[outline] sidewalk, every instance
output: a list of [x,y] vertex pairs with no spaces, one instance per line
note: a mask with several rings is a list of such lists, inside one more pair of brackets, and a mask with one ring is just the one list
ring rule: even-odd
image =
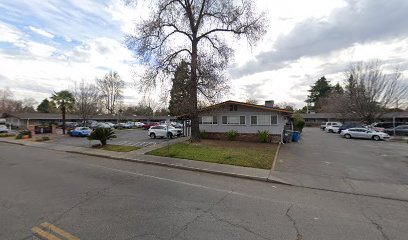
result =
[[[274,176],[270,176],[270,170],[259,169],[213,163],[198,161],[175,158],[154,156],[144,154],[157,148],[165,147],[169,143],[165,142],[130,152],[116,152],[90,148],[70,146],[43,142],[34,142],[26,140],[18,140],[7,138],[2,138],[0,142],[3,142],[47,149],[92,156],[109,158],[119,160],[142,163],[196,171],[223,175],[243,178],[267,182],[272,182],[286,184],[288,183],[286,181]],[[181,138],[170,141],[169,144],[173,144],[179,142],[188,140],[186,138]]]

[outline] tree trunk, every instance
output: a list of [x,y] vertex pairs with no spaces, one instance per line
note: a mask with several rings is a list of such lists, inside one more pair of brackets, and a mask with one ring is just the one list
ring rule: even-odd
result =
[[193,40],[192,45],[191,67],[191,75],[190,79],[191,83],[190,82],[191,100],[190,114],[191,122],[191,142],[200,142],[199,125],[198,117],[197,100],[197,66],[198,62],[197,60],[198,56],[198,52],[197,48],[198,42],[195,40]]
[[107,140],[100,140],[100,141],[103,147],[104,146],[107,144]]
[[62,109],[61,107],[62,113],[62,125],[63,135],[67,134],[66,133],[66,127],[65,129],[66,123],[66,110],[65,105],[62,105]]

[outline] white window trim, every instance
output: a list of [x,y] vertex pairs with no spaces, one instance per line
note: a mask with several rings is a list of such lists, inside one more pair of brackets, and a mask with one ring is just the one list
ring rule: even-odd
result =
[[[250,125],[253,126],[275,126],[279,125],[279,115],[251,115],[250,118]],[[267,124],[252,124],[251,119],[253,117],[257,117],[258,120],[258,116],[268,116],[270,117],[270,121],[268,122],[271,122],[271,118],[272,116],[276,116],[277,120],[276,124],[271,124],[273,123]]]
[[[247,116],[245,115],[224,115],[222,116],[221,117],[221,123],[222,125],[235,126],[246,126],[247,124]],[[243,124],[234,124],[236,123],[232,124],[228,123],[228,117],[235,117],[233,116],[238,116],[240,119],[242,116],[245,117],[245,123]],[[224,124],[223,121],[223,117],[227,117],[227,124]]]
[[214,123],[214,121],[211,123],[199,123],[199,125],[218,125],[218,119],[219,121],[218,116],[214,115],[208,115],[206,116],[200,116],[202,120],[203,117],[210,117],[215,118],[213,117],[217,118],[217,123]]

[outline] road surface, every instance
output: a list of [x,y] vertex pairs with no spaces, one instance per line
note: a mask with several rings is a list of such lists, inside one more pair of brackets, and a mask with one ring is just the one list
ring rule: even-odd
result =
[[45,222],[81,239],[109,240],[154,239],[279,239],[301,240],[306,239],[370,239],[408,239],[408,202],[301,188],[168,168],[72,154],[16,145],[0,144],[0,240],[34,239],[30,229]]

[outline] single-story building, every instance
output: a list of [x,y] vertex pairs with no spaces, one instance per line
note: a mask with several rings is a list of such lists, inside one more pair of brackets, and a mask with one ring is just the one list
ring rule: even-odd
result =
[[[331,121],[334,122],[356,121],[361,121],[358,119],[346,119],[339,113],[310,113],[308,114],[301,114],[301,115],[305,120],[306,127],[307,126],[317,126],[325,122]],[[407,122],[408,124],[408,111],[404,111],[400,112],[392,112],[386,113],[381,116],[377,119],[377,122],[393,122],[394,118],[396,122]]]
[[[32,113],[3,113],[0,118],[6,119],[6,124],[14,127],[21,128],[28,128],[29,125],[39,125],[58,124],[62,124],[62,117],[61,113],[43,113],[36,112]],[[110,122],[114,123],[126,121],[138,121],[147,123],[148,122],[160,122],[168,120],[168,119],[173,120],[177,118],[170,116],[122,116],[118,117],[117,115],[103,114],[105,115],[96,115],[89,119],[94,120],[100,122]],[[66,122],[81,122],[82,120],[80,116],[76,114],[66,114]]]
[[205,131],[207,138],[214,139],[227,139],[226,133],[231,130],[237,131],[238,133],[237,140],[246,141],[259,141],[258,131],[268,131],[270,135],[269,141],[274,142],[278,142],[282,141],[285,128],[293,112],[287,110],[278,108],[273,106],[273,101],[266,101],[264,105],[259,105],[233,101],[227,101],[204,108],[199,111],[199,125],[200,131]]

